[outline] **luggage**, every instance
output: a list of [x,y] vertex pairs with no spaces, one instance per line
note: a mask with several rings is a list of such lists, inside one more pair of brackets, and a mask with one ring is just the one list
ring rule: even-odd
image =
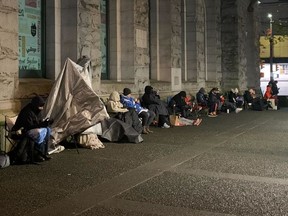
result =
[[0,154],[0,168],[5,168],[9,166],[10,164],[10,158],[5,152],[1,151]]

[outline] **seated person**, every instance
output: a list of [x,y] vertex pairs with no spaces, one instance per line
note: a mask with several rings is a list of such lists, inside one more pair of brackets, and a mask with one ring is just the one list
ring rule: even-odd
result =
[[208,107],[208,98],[205,90],[202,86],[202,88],[200,88],[196,95],[196,98],[198,105],[204,108]]
[[[44,102],[43,98],[39,96],[35,96],[28,105],[27,105],[21,110],[13,127],[12,130],[22,138],[28,137],[30,141],[34,142],[34,149],[37,150],[36,161],[39,162],[51,159],[48,155],[48,141],[50,137],[51,129],[47,126],[52,122],[48,120],[42,121],[40,113],[44,106]],[[22,141],[17,144],[26,145]],[[23,147],[19,145],[18,150]],[[14,159],[17,160],[17,158]]]
[[267,108],[267,104],[265,102],[265,98],[264,100],[261,98],[256,96],[256,93],[254,89],[249,89],[249,91],[251,103],[252,110],[261,111],[265,110]]
[[162,101],[156,91],[155,92],[152,86],[146,86],[144,92],[145,90],[145,92],[142,97],[141,105],[146,108],[152,111],[156,114],[156,119],[158,119],[158,126],[161,127],[165,127],[169,126],[169,119],[168,121],[169,113],[167,108],[167,104]]
[[180,113],[182,117],[186,118],[190,116],[192,109],[192,107],[187,104],[185,100],[186,96],[186,92],[184,91],[180,91],[179,93],[172,97],[172,99],[170,101],[169,105],[173,110],[174,108],[175,113]]
[[149,110],[144,108],[140,105],[140,101],[138,99],[134,99],[131,95],[131,90],[128,88],[124,88],[123,91],[123,95],[121,95],[120,100],[120,101],[124,106],[125,107],[129,109],[135,109],[136,112],[141,119],[142,117],[143,134],[145,134],[152,133],[152,132],[149,127],[153,121],[155,117],[155,113]]
[[219,104],[221,103],[219,98],[218,97],[218,88],[212,88],[209,93],[208,98],[209,113],[208,116],[211,117],[215,117],[217,116],[217,112]]
[[267,86],[266,89],[265,93],[263,98],[267,100],[267,101],[271,107],[272,108],[275,110],[277,110],[278,100],[277,95],[274,95],[273,92],[272,87],[273,89],[273,83],[274,82],[270,81]]
[[120,96],[118,92],[117,91],[113,91],[110,95],[106,105],[107,105],[107,112],[111,115],[112,113],[112,117],[119,119],[123,121],[134,128],[138,133],[142,133],[143,129],[142,125],[137,113],[136,113],[135,109],[130,109],[124,108],[123,104],[120,101]]

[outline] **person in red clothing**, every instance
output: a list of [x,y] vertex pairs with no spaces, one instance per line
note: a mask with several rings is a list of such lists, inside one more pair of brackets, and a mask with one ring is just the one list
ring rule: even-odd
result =
[[272,89],[272,84],[270,81],[266,88],[265,94],[264,95],[264,99],[266,99],[268,103],[269,103],[272,108],[272,109],[277,110],[277,103],[278,105],[277,95],[274,95]]

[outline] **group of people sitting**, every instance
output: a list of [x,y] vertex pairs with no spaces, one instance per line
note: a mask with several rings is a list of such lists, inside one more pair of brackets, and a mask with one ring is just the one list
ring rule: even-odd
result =
[[196,95],[197,102],[199,106],[200,106],[204,109],[208,110],[208,116],[211,117],[217,117],[217,115],[221,112],[226,112],[228,113],[234,111],[237,113],[241,111],[243,108],[244,102],[244,98],[242,94],[240,94],[237,88],[233,89],[226,94],[228,95],[225,95],[221,94],[218,88],[213,88],[209,91],[208,95],[206,92],[204,88],[200,88]]
[[115,91],[111,93],[108,100],[106,104],[108,113],[113,116],[123,119],[123,116],[127,116],[124,118],[131,118],[133,112],[137,114],[136,118],[133,118],[132,121],[141,121],[143,129],[141,134],[146,134],[153,133],[150,127],[152,125],[167,129],[171,127],[170,123],[169,116],[177,113],[179,115],[183,118],[187,118],[192,125],[199,126],[202,120],[198,118],[191,115],[192,111],[192,106],[190,106],[188,102],[185,101],[186,97],[186,92],[182,91],[174,96],[169,103],[164,102],[160,97],[157,91],[154,90],[152,86],[146,86],[143,96],[140,98],[134,98],[130,89],[128,88],[124,88],[122,93]]
[[[253,110],[263,110],[264,104],[263,100],[268,99],[275,99],[275,90],[272,83],[268,84],[267,88],[272,96],[269,96],[269,92],[265,93],[264,99],[256,96],[255,90],[251,89],[243,94],[245,95],[240,94],[237,88],[233,89],[225,95],[221,94],[218,88],[212,88],[208,94],[206,92],[204,88],[200,88],[195,97],[187,95],[185,91],[181,91],[172,97],[166,102],[159,97],[159,92],[155,91],[152,86],[146,86],[143,94],[141,98],[133,98],[131,89],[125,87],[121,93],[115,91],[110,94],[109,98],[105,104],[110,117],[126,122],[129,125],[139,134],[145,134],[154,133],[150,126],[152,125],[167,129],[171,127],[170,120],[170,116],[178,116],[184,125],[190,125],[199,126],[202,121],[198,113],[207,111],[208,117],[216,117],[221,111],[230,112],[234,111],[237,113],[242,110],[246,103],[251,105]],[[10,155],[12,161],[22,162],[33,161],[39,162],[52,159],[48,154],[48,142],[51,132],[50,126],[54,121],[47,119],[42,119],[41,114],[45,101],[39,96],[35,96],[20,112],[11,133],[14,139],[18,139],[20,142]],[[26,152],[26,154],[21,153]]]

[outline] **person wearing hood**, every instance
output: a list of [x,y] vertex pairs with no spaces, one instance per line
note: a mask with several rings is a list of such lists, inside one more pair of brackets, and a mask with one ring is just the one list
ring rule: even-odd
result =
[[138,133],[142,133],[143,129],[142,125],[137,113],[136,113],[135,109],[130,109],[130,110],[124,107],[122,103],[120,101],[120,94],[116,91],[114,91],[110,94],[109,99],[106,105],[107,107],[107,111],[110,115],[110,116],[118,119],[126,123],[134,128]]
[[188,110],[192,110],[192,107],[188,106],[185,100],[186,96],[186,92],[184,91],[180,91],[179,93],[172,97],[171,101],[170,101],[169,105],[174,111],[174,108],[176,113],[181,113],[181,117],[182,115],[185,119],[186,118],[189,116],[189,112],[192,113]]
[[199,106],[204,107],[208,107],[208,100],[206,92],[204,88],[202,86],[197,93],[196,95],[196,99]]
[[107,112],[112,113],[119,113],[117,112],[123,113],[128,112],[128,110],[126,107],[125,109],[123,105],[120,101],[120,96],[118,92],[116,91],[114,91],[110,94],[109,99],[107,103]]
[[24,107],[20,112],[12,129],[16,134],[20,134],[25,137],[26,136],[32,140],[35,144],[34,147],[37,151],[37,156],[36,160],[39,162],[51,159],[48,155],[48,141],[50,137],[51,130],[48,126],[53,123],[49,119],[41,120],[41,112],[43,109],[45,102],[43,98],[39,96],[36,96],[32,98],[31,102]]
[[152,111],[156,114],[156,119],[158,119],[158,126],[164,128],[170,128],[168,117],[169,117],[169,113],[167,107],[167,106],[160,98],[158,94],[154,91],[153,87],[148,85],[148,86],[145,87],[143,96],[142,97],[142,103],[141,101],[142,106]]

